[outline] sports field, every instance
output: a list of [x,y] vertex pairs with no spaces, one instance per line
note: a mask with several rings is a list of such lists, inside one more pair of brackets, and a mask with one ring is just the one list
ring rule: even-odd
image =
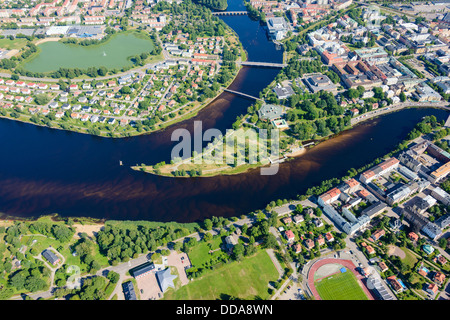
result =
[[322,300],[369,300],[360,286],[355,276],[352,272],[347,269],[347,271],[343,273],[337,273],[330,276],[322,279],[315,282],[315,286]]

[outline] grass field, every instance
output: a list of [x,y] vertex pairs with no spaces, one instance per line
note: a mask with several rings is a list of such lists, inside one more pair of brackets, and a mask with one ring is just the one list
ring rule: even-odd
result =
[[408,248],[402,247],[404,248],[400,248],[405,254],[405,258],[401,261],[406,264],[412,268],[413,268],[416,263],[417,263],[418,259],[415,255],[410,252]]
[[213,300],[223,298],[223,295],[228,295],[245,299],[255,299],[255,296],[266,300],[269,296],[268,291],[268,285],[269,281],[276,281],[278,278],[278,273],[269,256],[265,251],[259,251],[253,257],[245,258],[240,262],[233,262],[225,265],[214,270],[209,271],[199,279],[193,280],[186,285],[175,291],[171,287],[164,295],[164,300]]
[[12,40],[8,39],[0,39],[0,47],[3,48],[10,50],[14,49],[18,49],[19,50],[25,46],[27,44],[28,40],[24,38],[20,38]]
[[368,299],[353,273],[347,270],[347,272],[334,274],[330,276],[319,281],[315,282],[315,286],[322,300],[368,300]]
[[207,242],[201,242],[191,249],[189,256],[191,263],[194,267],[202,267],[204,263],[211,261],[209,260],[214,260],[218,259],[222,255],[227,255],[221,250],[217,250],[210,254],[209,251],[219,249],[222,242],[221,237],[217,237]]

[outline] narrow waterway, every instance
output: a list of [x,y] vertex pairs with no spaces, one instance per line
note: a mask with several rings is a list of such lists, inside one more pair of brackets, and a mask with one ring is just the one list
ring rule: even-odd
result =
[[[435,109],[408,109],[372,120],[318,145],[297,159],[282,164],[277,175],[261,177],[259,169],[233,176],[222,176],[207,178],[174,178],[160,177],[131,170],[130,166],[142,163],[155,163],[169,160],[172,147],[177,143],[171,141],[171,133],[178,128],[186,128],[192,132],[194,121],[202,121],[203,129],[216,128],[224,132],[235,120],[237,116],[244,113],[253,102],[225,92],[193,118],[153,134],[119,139],[109,139],[45,128],[4,119],[0,119],[1,152],[0,157],[0,212],[13,216],[28,217],[56,213],[62,216],[87,216],[96,218],[190,222],[213,216],[235,216],[265,207],[268,202],[280,198],[290,198],[327,179],[345,174],[348,169],[358,167],[389,151],[398,144],[423,116],[433,114],[439,119],[445,119],[447,112]],[[251,61],[281,61],[282,52],[265,38],[264,29],[246,16],[224,17],[225,21],[236,30],[247,51]],[[270,83],[279,70],[263,68],[243,68],[231,88],[255,95]]]

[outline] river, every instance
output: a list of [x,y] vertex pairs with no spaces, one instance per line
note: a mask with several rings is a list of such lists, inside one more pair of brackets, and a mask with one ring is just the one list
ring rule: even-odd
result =
[[[297,159],[281,164],[278,174],[271,176],[261,176],[258,169],[234,176],[221,176],[206,178],[175,178],[161,177],[131,170],[130,166],[142,163],[155,163],[169,160],[172,148],[176,142],[171,142],[171,132],[179,127],[192,131],[194,121],[202,121],[203,129],[216,128],[223,132],[230,127],[238,115],[243,114],[252,102],[229,93],[223,93],[195,117],[156,133],[134,137],[117,139],[103,138],[41,127],[0,118],[0,136],[2,143],[2,153],[0,159],[0,211],[10,216],[29,217],[57,213],[61,216],[80,216],[124,220],[141,220],[191,222],[214,216],[230,217],[247,213],[265,207],[268,202],[282,198],[291,198],[326,179],[343,176],[351,167],[357,168],[388,152],[397,145],[423,116],[434,114],[439,120],[448,116],[446,111],[434,109],[409,109],[387,115],[358,126],[316,146]],[[223,20],[236,30],[247,52],[249,61],[281,61],[282,51],[276,50],[275,46],[265,38],[264,28],[246,16],[225,16]],[[254,95],[268,85],[278,73],[277,69],[244,67],[232,85],[232,89]],[[230,0],[229,10],[237,10],[232,4],[237,0]]]

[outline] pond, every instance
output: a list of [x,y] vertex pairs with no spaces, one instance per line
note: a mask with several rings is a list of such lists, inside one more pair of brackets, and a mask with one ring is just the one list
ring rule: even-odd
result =
[[146,52],[153,51],[154,45],[152,41],[134,33],[122,33],[113,36],[105,42],[97,45],[93,45],[85,46],[73,44],[67,44],[57,41],[46,42],[38,45],[41,51],[23,65],[23,69],[33,72],[49,72],[58,70],[60,68],[76,68],[85,69],[91,67],[98,67],[103,66],[109,69],[119,68],[131,66],[132,62],[127,58]]

